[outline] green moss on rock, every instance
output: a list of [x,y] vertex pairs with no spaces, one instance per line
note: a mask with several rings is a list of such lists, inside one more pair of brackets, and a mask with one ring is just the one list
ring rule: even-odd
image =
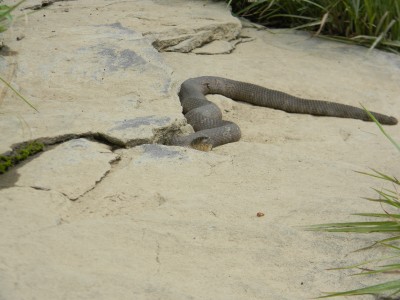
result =
[[4,156],[0,156],[0,174],[2,174],[6,172],[8,168],[12,166],[13,165],[12,160],[10,157]]
[[5,173],[8,169],[14,165],[39,152],[43,150],[44,146],[44,144],[36,141],[29,143],[16,150],[10,155],[0,155],[0,174],[1,174]]

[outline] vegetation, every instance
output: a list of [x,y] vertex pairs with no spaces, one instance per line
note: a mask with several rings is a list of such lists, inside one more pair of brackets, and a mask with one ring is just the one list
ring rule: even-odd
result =
[[314,31],[316,35],[340,41],[362,45],[372,48],[378,48],[397,53],[400,53],[400,0],[394,0],[284,0],[225,0],[228,4],[232,6],[232,10],[235,14],[249,19],[257,23],[273,28],[288,28],[305,29]]
[[[397,213],[400,207],[400,195],[398,189],[400,186],[400,181],[395,177],[384,174],[373,169],[371,173],[359,172],[359,173],[370,176],[389,183],[393,188],[377,189],[372,189],[377,193],[377,198],[365,198],[366,200],[380,203],[384,213],[358,213],[354,215],[375,219],[376,221],[335,223],[307,226],[305,230],[315,231],[338,232],[369,233],[386,233],[391,235],[390,237],[377,241],[373,245],[360,250],[365,250],[377,246],[382,246],[391,249],[395,252],[393,256],[387,257],[372,261],[363,262],[359,264],[342,268],[337,268],[337,270],[344,269],[357,269],[362,271],[355,275],[382,274],[400,274],[400,261],[396,261],[400,256],[400,214]],[[318,298],[324,298],[340,296],[350,296],[370,294],[378,294],[386,292],[391,292],[391,296],[400,293],[400,279],[396,280],[390,281],[375,285],[349,291],[328,293]],[[375,118],[369,114],[382,132],[394,145],[400,151],[400,145],[393,140],[385,131]],[[368,266],[383,261],[388,261],[383,265],[375,267]]]
[[1,174],[5,173],[8,169],[14,165],[39,152],[43,150],[44,148],[44,144],[39,142],[34,141],[25,145],[19,149],[15,151],[12,155],[7,156],[3,155],[0,155],[0,174]]
[[[1,33],[7,30],[10,24],[11,24],[12,18],[11,12],[13,11],[26,0],[21,0],[16,4],[12,6],[4,5],[0,5],[0,33]],[[12,87],[10,83],[5,80],[4,78],[0,77],[0,81],[1,81],[9,88],[22,100],[32,108],[36,111],[38,110],[23,96],[16,90]],[[4,46],[0,45],[0,48]]]
[[27,0],[21,0],[16,4],[12,6],[4,5],[0,5],[0,33],[5,31],[8,29],[10,22],[12,19],[11,12],[16,9],[19,5],[26,1]]

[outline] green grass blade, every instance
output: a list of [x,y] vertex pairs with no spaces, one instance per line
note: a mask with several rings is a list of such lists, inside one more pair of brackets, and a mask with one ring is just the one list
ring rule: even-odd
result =
[[382,245],[388,247],[392,248],[396,250],[400,250],[400,248],[396,246],[391,244],[381,243]]
[[375,41],[371,46],[369,49],[369,51],[372,51],[382,40],[386,35],[390,28],[398,21],[394,20],[392,20],[384,31],[377,37]]
[[16,90],[10,85],[12,84],[10,84],[1,77],[0,76],[0,81],[1,81],[7,86],[21,99],[32,108],[37,112],[39,112],[29,101]]
[[392,177],[380,172],[376,171],[375,169],[371,169],[372,171],[376,173],[376,174],[359,171],[354,171],[360,174],[367,175],[372,177],[376,177],[377,178],[382,179],[393,182],[394,183],[398,185],[400,185],[400,181],[395,177]]
[[316,7],[320,9],[321,10],[326,12],[327,10],[327,8],[315,2],[308,0],[303,0],[303,2],[308,3],[311,5]]
[[400,41],[384,41],[381,43],[389,46],[399,47],[400,49]]
[[379,35],[379,32],[381,32],[381,29],[384,23],[384,22],[387,18],[389,14],[389,13],[387,10],[382,16],[379,21],[376,27],[375,31],[375,35]]
[[396,200],[397,196],[389,195],[380,190],[373,188],[373,189],[376,193],[382,197],[383,198],[377,199],[381,201],[377,201],[375,202],[380,202],[385,203],[394,207],[399,208],[400,208],[400,202]]
[[396,265],[392,265],[384,266],[379,269],[375,270],[365,271],[355,274],[351,275],[354,276],[369,275],[373,274],[392,273],[400,273],[400,264],[394,264]]
[[[242,15],[244,16],[248,14],[250,10],[251,11],[254,8],[258,6],[260,6],[264,4],[264,2],[267,2],[267,0],[263,0],[265,1],[257,1],[237,12],[238,15]],[[231,1],[230,2],[231,4]]]
[[12,6],[3,5],[1,8],[0,15],[0,20],[2,20],[10,17],[10,13],[16,9],[19,5],[26,1],[27,0],[21,0],[16,4]]
[[385,136],[397,149],[400,153],[400,145],[394,141],[392,137],[384,130],[382,126],[376,118],[361,104],[361,105],[366,112],[369,116],[376,124],[380,130]]
[[381,178],[392,182],[396,184],[400,184],[399,180],[398,180],[394,177],[389,176],[385,174],[374,169],[372,169],[375,173],[381,176]]
[[381,240],[382,241],[378,241],[381,243],[392,242],[390,241],[400,240],[400,236],[397,236],[393,237]]
[[349,232],[360,233],[383,232],[395,232],[400,231],[400,223],[391,221],[383,221],[381,222],[352,222],[321,224],[307,226],[303,227],[304,230],[309,231],[337,232]]
[[367,250],[380,245],[384,246],[388,245],[385,243],[395,241],[400,239],[400,236],[396,236],[389,238],[380,240],[375,242],[369,246],[358,249],[353,252],[358,252]]
[[390,219],[397,222],[397,219],[400,219],[400,214],[394,214],[396,213],[387,212],[386,210],[382,210],[385,212],[383,213],[355,213],[351,215],[353,215],[370,217],[381,218],[385,218]]
[[319,26],[323,23],[322,22],[321,20],[317,20],[319,21],[312,22],[297,26],[292,28],[291,30],[296,30],[305,28],[310,27]]
[[370,213],[356,213],[351,215],[363,216],[370,217],[383,218],[387,218],[400,219],[400,214],[388,214]]
[[[25,0],[23,0],[18,3],[12,6],[4,5],[0,5],[0,23],[4,23],[7,21],[11,21],[12,19],[11,12],[17,8],[21,3],[25,2]],[[0,33],[5,31],[8,29],[8,25],[6,24],[0,24]]]
[[317,298],[325,298],[341,296],[350,296],[361,295],[372,294],[376,294],[393,290],[400,290],[400,280],[393,280],[395,281],[391,281],[380,284],[375,285],[359,289],[352,290],[343,292],[329,292],[324,294],[328,294]]
[[400,208],[400,204],[397,202],[391,201],[380,199],[365,198],[366,200],[374,202],[382,203],[398,208]]
[[327,269],[330,270],[347,270],[351,269],[358,268],[365,265],[378,262],[387,260],[400,257],[400,255],[395,255],[397,256],[391,256],[377,259],[371,260],[356,264],[349,266],[333,268]]

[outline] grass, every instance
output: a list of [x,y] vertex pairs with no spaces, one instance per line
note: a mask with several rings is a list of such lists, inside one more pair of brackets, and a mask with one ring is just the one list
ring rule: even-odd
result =
[[[7,30],[11,24],[12,18],[11,12],[13,11],[26,0],[22,0],[12,6],[4,5],[0,5],[0,33],[1,33]],[[22,95],[15,89],[14,89],[10,83],[0,76],[0,81],[2,82],[16,94],[18,98],[22,100],[27,104],[33,109],[38,112],[38,110]]]
[[377,48],[396,53],[400,53],[400,0],[225,0],[231,6],[234,14],[247,18],[257,23],[273,28],[287,28],[304,29],[312,31],[317,35],[338,41],[366,46],[371,49]]
[[[370,246],[359,250],[366,250],[378,246],[382,246],[393,250],[395,255],[372,261],[363,262],[359,264],[342,268],[336,268],[336,270],[347,269],[356,269],[362,271],[354,275],[359,275],[400,274],[400,214],[396,213],[400,208],[400,182],[396,177],[387,175],[372,169],[372,172],[358,172],[361,174],[373,177],[389,184],[392,188],[373,189],[376,193],[376,198],[365,198],[366,200],[378,203],[382,206],[383,213],[356,213],[355,215],[374,219],[374,221],[352,222],[320,224],[305,227],[306,230],[312,231],[366,233],[385,233],[391,236],[375,242]],[[318,298],[324,298],[342,296],[355,296],[359,295],[389,293],[392,296],[400,293],[400,279],[366,287],[342,292],[330,292]],[[373,116],[367,111],[369,115],[374,121],[382,132],[398,150],[400,153],[400,145],[396,143]],[[388,262],[373,268],[367,266],[378,263],[384,262]],[[399,259],[395,263],[391,262],[395,259]]]
[[20,5],[27,0],[21,0],[16,4],[12,6],[4,5],[0,5],[0,33],[6,31],[8,28],[11,22],[12,18],[11,12],[13,11]]
[[[9,168],[44,149],[44,144],[34,141],[35,142],[28,143],[16,150],[10,155],[0,155],[0,174],[5,173]],[[0,5],[0,33],[1,33],[7,30],[11,24],[12,18],[11,12],[13,11],[26,0],[22,0],[12,6],[4,5]],[[14,88],[12,86],[10,83],[0,76],[0,81],[13,91],[16,95],[33,109],[36,111],[38,111],[29,101]]]

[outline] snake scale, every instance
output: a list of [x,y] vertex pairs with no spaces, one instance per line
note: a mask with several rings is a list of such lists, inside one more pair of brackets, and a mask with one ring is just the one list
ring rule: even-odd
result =
[[[205,95],[210,94],[220,94],[233,100],[246,102],[254,105],[276,109],[285,111],[289,113],[295,113],[308,114],[318,116],[325,116],[358,119],[365,121],[372,121],[367,113],[362,109],[348,105],[326,101],[305,99],[297,97],[278,91],[253,84],[212,76],[204,76],[190,79],[183,82],[180,89],[179,96],[183,111],[188,123],[193,127],[195,133],[184,136],[177,136],[172,139],[171,144],[176,145],[194,148],[200,150],[206,151],[223,144],[234,142],[239,140],[241,136],[241,132],[239,126],[232,122],[226,121],[222,119],[222,113],[218,106],[206,99]],[[382,124],[389,125],[393,125],[397,124],[397,119],[393,117],[374,112],[371,112],[378,121]]]

